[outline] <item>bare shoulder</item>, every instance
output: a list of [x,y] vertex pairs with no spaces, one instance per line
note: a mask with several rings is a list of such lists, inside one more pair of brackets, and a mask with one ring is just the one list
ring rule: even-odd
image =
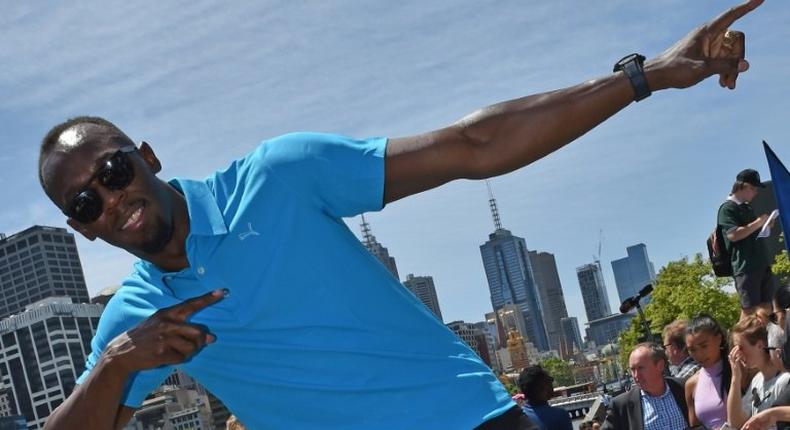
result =
[[685,388],[686,392],[693,391],[696,387],[698,379],[698,376],[699,372],[695,372],[685,383]]

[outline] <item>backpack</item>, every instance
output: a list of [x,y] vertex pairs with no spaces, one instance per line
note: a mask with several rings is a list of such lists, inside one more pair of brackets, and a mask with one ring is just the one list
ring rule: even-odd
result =
[[708,236],[707,243],[708,254],[713,268],[714,274],[719,277],[724,277],[733,276],[733,271],[730,253],[725,244],[724,238],[720,227],[717,223],[712,233]]

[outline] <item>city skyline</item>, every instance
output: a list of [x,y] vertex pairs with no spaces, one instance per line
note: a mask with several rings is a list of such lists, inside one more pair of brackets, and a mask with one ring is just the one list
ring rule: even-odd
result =
[[[530,5],[519,2],[425,2],[369,3],[341,0],[330,4],[272,3],[232,3],[221,8],[208,3],[176,1],[140,7],[132,3],[111,5],[89,1],[78,5],[8,4],[2,18],[0,56],[6,66],[0,80],[0,147],[0,184],[9,203],[0,213],[0,231],[11,233],[35,224],[67,228],[64,217],[40,190],[36,170],[37,144],[51,126],[71,116],[95,113],[116,122],[134,141],[149,141],[164,166],[160,177],[204,177],[249,152],[264,139],[295,130],[327,131],[356,136],[402,136],[439,128],[491,103],[568,86],[609,73],[615,61],[634,51],[653,57],[692,29],[734,3],[685,2],[680,0],[640,4],[619,0],[598,4],[566,0]],[[646,243],[657,270],[670,261],[704,251],[704,241],[737,172],[749,166],[770,178],[760,142],[764,138],[784,161],[790,159],[786,143],[790,130],[782,114],[790,109],[790,87],[781,84],[790,68],[789,9],[781,2],[767,2],[737,23],[747,35],[749,71],[739,77],[736,91],[721,90],[714,77],[687,91],[662,91],[628,108],[570,145],[521,170],[492,179],[504,225],[526,239],[530,248],[554,253],[569,313],[586,324],[574,268],[591,262],[603,229],[602,262],[610,261],[632,243]],[[463,180],[390,204],[383,212],[366,214],[403,273],[432,274],[445,320],[479,321],[491,306],[478,248],[491,229],[484,182]],[[85,280],[91,294],[118,283],[130,272],[134,257],[99,241],[91,242],[77,235]],[[615,286],[609,264],[603,264],[605,284]],[[348,227],[358,235],[358,219],[347,219]],[[609,303],[617,303],[616,292],[609,288]],[[683,222],[666,223],[682,212]]]

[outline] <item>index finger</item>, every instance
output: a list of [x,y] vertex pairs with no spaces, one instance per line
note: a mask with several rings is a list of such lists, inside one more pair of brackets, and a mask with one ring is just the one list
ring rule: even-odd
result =
[[214,303],[225,296],[225,291],[222,289],[217,289],[206,294],[188,299],[176,305],[169,307],[168,311],[172,312],[175,316],[185,320],[189,315]]
[[739,5],[732,7],[719,15],[710,22],[709,27],[710,28],[715,31],[724,31],[738,19],[757,7],[762,4],[764,0],[748,0]]

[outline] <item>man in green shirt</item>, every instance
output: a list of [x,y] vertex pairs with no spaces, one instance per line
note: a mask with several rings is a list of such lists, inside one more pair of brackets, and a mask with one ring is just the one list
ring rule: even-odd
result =
[[745,169],[738,174],[730,195],[720,207],[718,213],[718,225],[722,230],[726,248],[730,252],[736,289],[739,293],[742,311],[741,318],[754,312],[760,307],[771,313],[771,303],[775,289],[775,279],[771,271],[771,262],[764,245],[757,235],[768,219],[768,213],[756,217],[750,203],[764,186],[757,171],[752,169]]

